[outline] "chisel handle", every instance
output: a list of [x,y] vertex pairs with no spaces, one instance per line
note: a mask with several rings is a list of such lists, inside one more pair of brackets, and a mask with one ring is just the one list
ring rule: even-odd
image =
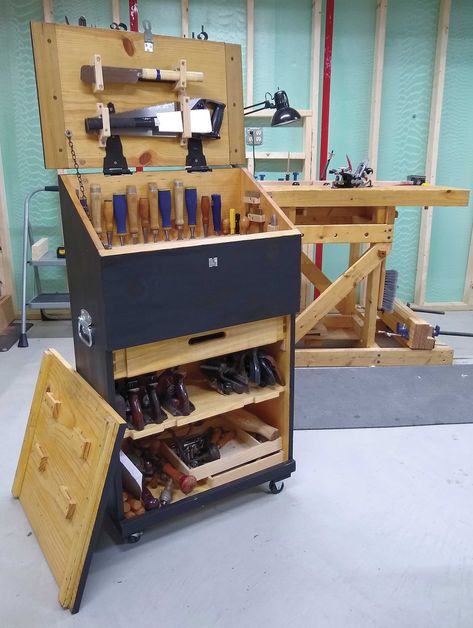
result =
[[184,187],[182,181],[176,180],[174,183],[174,197],[175,219],[175,223],[177,227],[184,225]]
[[148,196],[149,201],[150,217],[150,225],[152,230],[159,229],[159,221],[158,198],[158,190],[156,184],[150,183]]
[[218,235],[220,234],[222,229],[221,218],[221,194],[211,194],[212,208],[212,217],[214,232]]
[[197,189],[192,187],[185,187],[185,199],[187,211],[188,221],[189,226],[196,226],[197,201]]
[[103,204],[104,216],[105,227],[106,229],[108,246],[110,247],[112,246],[113,228],[113,220],[114,214],[113,203],[111,199],[106,199]]
[[229,212],[230,230],[230,234],[233,235],[235,234],[236,226],[236,211],[234,208],[230,208]]
[[162,224],[163,229],[171,229],[171,213],[172,209],[171,200],[171,191],[168,189],[162,189],[158,191],[158,199],[159,209],[161,214]]
[[127,204],[128,219],[130,232],[134,241],[136,241],[138,236],[139,227],[138,218],[138,198],[136,186],[127,186],[126,190]]
[[208,236],[209,219],[210,213],[210,198],[207,196],[201,196],[201,207],[202,221],[204,233],[204,237]]
[[115,221],[117,229],[117,235],[122,236],[127,233],[126,225],[127,207],[126,200],[126,195],[122,194],[113,194],[113,208]]
[[101,189],[100,185],[96,184],[92,184],[90,187],[90,203],[91,207],[92,221],[94,228],[96,232],[99,237],[102,233],[102,227],[101,196]]
[[141,220],[141,224],[143,229],[148,229],[150,225],[150,208],[149,199],[145,197],[139,197],[139,213]]

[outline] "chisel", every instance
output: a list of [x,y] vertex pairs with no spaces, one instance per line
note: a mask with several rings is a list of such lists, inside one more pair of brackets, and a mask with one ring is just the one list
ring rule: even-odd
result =
[[208,237],[209,222],[210,206],[210,198],[207,196],[201,196],[201,209],[204,237]]
[[96,184],[90,184],[90,204],[91,208],[92,222],[95,230],[100,239],[102,232],[102,227],[101,204],[101,189],[100,185]]
[[159,209],[161,214],[161,218],[162,228],[164,231],[164,236],[166,241],[170,241],[171,219],[172,206],[171,203],[171,191],[168,189],[159,189],[158,192],[158,199]]
[[149,210],[150,210],[150,227],[152,231],[153,239],[154,243],[158,241],[159,233],[159,221],[158,198],[158,192],[156,183],[149,183],[148,186]]
[[185,199],[187,211],[188,223],[190,230],[190,238],[195,239],[196,218],[197,204],[197,192],[196,188],[191,187],[187,187],[185,190]]
[[212,206],[212,218],[215,235],[220,235],[222,230],[221,219],[221,196],[218,194],[211,194]]
[[104,202],[104,218],[106,230],[107,240],[107,247],[112,249],[113,229],[113,220],[114,212],[112,200],[106,199]]
[[125,194],[113,194],[113,209],[115,221],[117,229],[117,234],[119,237],[121,246],[125,246],[125,236],[127,233],[126,225],[127,207],[126,203],[127,199]]
[[150,224],[150,211],[149,202],[148,198],[144,197],[140,197],[138,206],[140,215],[143,234],[144,243],[148,243],[148,231]]
[[138,199],[136,186],[132,185],[126,187],[127,207],[129,227],[132,238],[133,245],[138,243],[138,234],[139,230],[138,219]]
[[236,219],[235,217],[236,211],[234,208],[230,208],[229,212],[230,228],[230,235],[234,235],[235,233],[236,223]]
[[183,182],[175,179],[174,184],[174,196],[175,218],[175,223],[177,228],[178,234],[177,240],[183,240],[184,218],[184,189]]
[[236,234],[240,235],[240,213],[236,213],[235,216],[235,232]]

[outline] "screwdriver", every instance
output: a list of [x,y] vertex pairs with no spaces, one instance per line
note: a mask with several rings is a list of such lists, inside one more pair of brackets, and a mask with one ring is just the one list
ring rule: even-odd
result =
[[127,206],[129,227],[132,238],[133,245],[138,243],[138,233],[139,229],[138,222],[138,199],[136,186],[132,185],[126,187]]
[[126,195],[124,194],[113,194],[113,209],[115,221],[117,228],[117,234],[119,237],[121,246],[125,246],[125,236],[127,232],[126,227],[126,214],[127,216]]
[[150,215],[149,202],[148,198],[144,197],[140,197],[138,205],[141,222],[143,233],[143,237],[144,243],[148,243],[148,231],[150,223]]
[[175,223],[177,228],[178,234],[177,240],[183,240],[184,218],[184,189],[183,182],[178,180],[174,180],[174,195],[175,217]]
[[101,189],[100,185],[96,184],[90,184],[90,191],[92,222],[95,230],[98,236],[100,237],[102,233],[101,200]]
[[210,198],[207,196],[201,196],[201,209],[204,237],[208,237],[209,220],[210,206]]
[[158,192],[158,199],[160,214],[161,212],[162,227],[164,231],[165,240],[168,241],[170,240],[171,219],[171,213],[172,209],[171,202],[171,193],[170,189],[159,189]]
[[113,218],[114,212],[112,200],[106,199],[104,202],[104,216],[107,238],[107,248],[112,248],[113,228]]
[[221,198],[220,194],[211,194],[212,206],[212,219],[213,223],[214,231],[216,235],[220,235],[222,230],[221,219]]
[[159,221],[158,198],[158,192],[156,183],[149,183],[148,186],[149,210],[150,210],[150,226],[152,231],[153,237],[153,241],[156,242],[158,241],[159,233]]
[[188,220],[188,224],[190,229],[190,238],[195,239],[196,218],[197,202],[197,191],[195,187],[185,187],[185,199],[187,211]]
[[235,214],[236,212],[234,208],[230,208],[229,212],[230,226],[230,234],[233,235],[235,234],[236,222]]

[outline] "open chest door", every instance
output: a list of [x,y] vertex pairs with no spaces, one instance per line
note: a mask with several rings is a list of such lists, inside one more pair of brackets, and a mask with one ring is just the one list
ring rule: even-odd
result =
[[56,352],[50,349],[44,355],[37,383],[12,492],[20,501],[59,587],[59,601],[63,607],[78,611],[95,543],[100,531],[107,500],[108,488],[113,480],[114,460],[118,460],[118,452],[125,428],[125,422],[71,366]]

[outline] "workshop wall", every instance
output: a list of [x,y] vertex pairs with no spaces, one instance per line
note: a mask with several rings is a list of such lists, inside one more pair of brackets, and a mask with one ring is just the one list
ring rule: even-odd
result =
[[[438,14],[438,0],[396,0],[389,3],[386,43],[378,175],[380,179],[404,178],[408,173],[424,173]],[[2,0],[3,18],[0,24],[2,47],[0,106],[0,141],[2,146],[16,285],[19,294],[21,279],[22,212],[25,195],[35,188],[55,181],[55,173],[44,171],[29,29],[29,20],[42,20],[42,2],[38,0]],[[335,151],[334,165],[342,165],[347,152],[354,163],[367,155],[375,26],[376,0],[335,0],[329,147]],[[262,100],[266,91],[273,93],[278,86],[286,90],[293,106],[303,109],[310,108],[311,34],[311,0],[295,0],[289,4],[280,0],[255,0],[254,102]],[[472,118],[473,84],[473,13],[470,0],[455,0],[452,5],[438,173],[438,183],[473,188]],[[435,208],[427,292],[427,299],[433,301],[461,301],[473,218],[473,203],[467,208]],[[246,0],[230,0],[216,4],[210,0],[190,0],[189,23],[191,31],[199,32],[203,24],[211,39],[230,41],[241,45],[245,72],[246,42]],[[407,300],[413,300],[421,208],[401,208],[389,265],[400,270],[399,296]],[[66,14],[71,23],[77,23],[79,15],[85,15],[89,24],[107,28],[111,20],[111,2],[91,0],[54,0],[55,20],[62,23]],[[140,19],[149,18],[155,33],[178,36],[181,30],[180,2],[176,0],[139,0]],[[57,197],[51,194],[37,195],[33,203],[34,221],[39,235],[50,237],[51,247],[61,243]],[[257,149],[267,151],[303,151],[302,127],[271,128],[265,124],[263,146]],[[331,278],[343,271],[347,260],[347,247],[340,245],[324,246],[324,269]],[[276,180],[286,169],[286,162],[257,160],[257,170]],[[49,270],[44,276],[46,290],[64,290],[64,274],[59,270]],[[121,0],[121,16],[128,23],[128,1]],[[292,161],[291,170],[302,170],[302,162]]]

